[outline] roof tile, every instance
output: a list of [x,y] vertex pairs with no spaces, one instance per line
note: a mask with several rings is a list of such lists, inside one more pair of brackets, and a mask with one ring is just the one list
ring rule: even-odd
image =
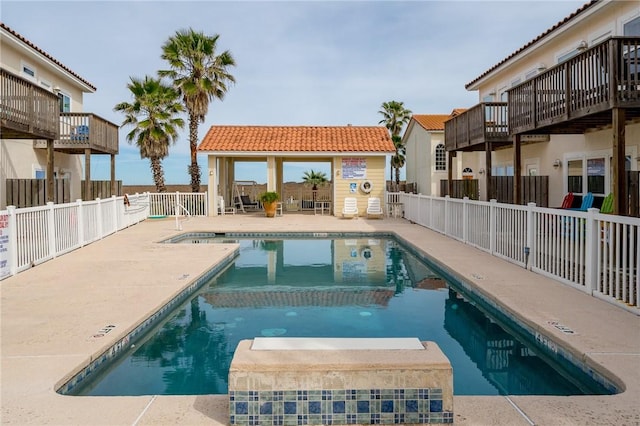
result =
[[395,149],[386,128],[379,126],[244,126],[214,125],[209,130],[198,147],[198,151],[235,152],[355,152],[394,153]]

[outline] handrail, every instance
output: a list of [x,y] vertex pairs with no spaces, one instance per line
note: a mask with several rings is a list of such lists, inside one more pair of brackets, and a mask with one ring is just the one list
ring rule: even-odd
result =
[[191,214],[187,208],[185,206],[178,202],[176,202],[175,209],[176,230],[180,231],[182,230],[182,226],[180,222],[180,216],[179,209],[182,209],[185,213],[186,211],[185,219],[183,220],[188,220],[191,218]]

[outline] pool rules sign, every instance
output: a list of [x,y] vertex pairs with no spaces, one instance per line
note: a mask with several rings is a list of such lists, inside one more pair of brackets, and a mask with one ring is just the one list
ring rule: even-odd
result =
[[0,279],[10,275],[8,258],[9,254],[9,226],[9,219],[8,214],[0,214]]

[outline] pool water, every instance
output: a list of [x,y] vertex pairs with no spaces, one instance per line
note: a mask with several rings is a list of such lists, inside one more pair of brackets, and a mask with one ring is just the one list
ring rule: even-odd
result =
[[[363,238],[265,240],[239,239],[240,254],[231,266],[207,283],[187,302],[170,314],[167,319],[104,370],[75,390],[77,395],[151,395],[226,394],[228,369],[238,341],[259,336],[318,337],[415,337],[436,342],[452,363],[454,375],[454,394],[459,395],[566,395],[607,393],[603,388],[591,381],[547,365],[530,347],[516,339],[456,292],[454,287],[392,239]],[[207,242],[224,243],[224,238]]]

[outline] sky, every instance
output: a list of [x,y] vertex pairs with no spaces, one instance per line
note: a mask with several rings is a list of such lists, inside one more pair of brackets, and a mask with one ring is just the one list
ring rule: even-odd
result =
[[[161,47],[177,30],[191,28],[209,35],[219,34],[218,51],[230,50],[237,64],[229,70],[236,80],[222,101],[213,100],[204,123],[199,125],[199,142],[212,125],[306,125],[329,126],[351,125],[379,126],[381,103],[392,100],[400,101],[415,114],[448,114],[455,108],[465,108],[478,104],[478,93],[465,90],[465,85],[580,7],[587,0],[437,1],[164,1],[56,1],[2,0],[0,10],[1,21],[97,87],[97,92],[84,95],[84,111],[96,114],[120,126],[125,116],[112,110],[117,103],[132,100],[127,84],[131,77],[153,76],[168,65],[161,58]],[[125,135],[131,129],[124,127],[119,132],[120,147],[116,160],[116,177],[126,185],[153,184],[148,159],[142,160],[136,147],[127,143]],[[186,125],[163,164],[166,184],[187,184],[189,157],[188,129]],[[300,181],[304,171],[312,169],[330,174],[329,165],[314,163],[289,163],[284,168],[284,181]],[[243,163],[236,167],[236,179],[266,182],[266,166]],[[93,180],[109,180],[109,155],[92,155],[91,176]],[[206,155],[199,154],[198,163],[206,171]]]

